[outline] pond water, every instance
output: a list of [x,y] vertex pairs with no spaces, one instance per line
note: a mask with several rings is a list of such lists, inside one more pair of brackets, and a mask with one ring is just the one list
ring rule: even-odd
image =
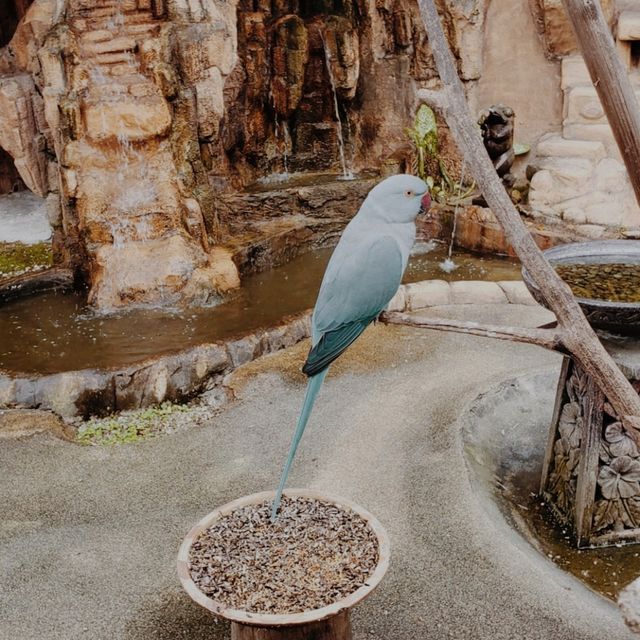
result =
[[[0,308],[0,370],[43,374],[87,368],[105,368],[132,364],[148,357],[230,337],[277,324],[284,317],[311,308],[314,304],[323,274],[333,249],[327,248],[303,254],[280,267],[245,277],[241,288],[215,307],[173,311],[162,309],[135,309],[109,316],[101,315],[87,308],[83,296],[76,293],[45,293],[7,303]],[[514,261],[495,258],[482,258],[463,253],[453,254],[457,267],[452,273],[445,273],[437,265],[446,258],[446,246],[426,243],[418,245],[405,275],[405,283],[434,278],[449,280],[482,279],[495,280],[520,279],[519,265]]]

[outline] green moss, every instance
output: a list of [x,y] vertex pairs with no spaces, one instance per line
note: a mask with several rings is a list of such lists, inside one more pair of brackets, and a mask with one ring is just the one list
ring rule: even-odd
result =
[[32,245],[27,245],[20,243],[0,243],[0,276],[20,273],[30,269],[48,267],[52,265],[52,248],[50,243],[40,243]]
[[170,402],[164,402],[160,406],[126,412],[104,418],[92,418],[79,427],[76,438],[77,442],[87,445],[112,445],[138,442],[146,438],[154,436],[161,433],[173,415],[187,411],[187,406],[174,404]]

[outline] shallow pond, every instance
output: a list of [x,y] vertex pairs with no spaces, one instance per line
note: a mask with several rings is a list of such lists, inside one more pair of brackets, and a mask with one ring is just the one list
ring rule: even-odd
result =
[[[176,351],[202,343],[211,342],[276,324],[284,317],[311,308],[315,302],[321,279],[333,249],[329,248],[306,253],[277,268],[244,277],[242,288],[217,306],[172,312],[165,309],[136,309],[103,317],[85,307],[83,295],[71,293],[46,293],[10,302],[0,307],[0,369],[17,372],[42,374],[87,368],[105,368],[130,364],[158,354]],[[441,245],[418,245],[405,275],[405,283],[434,278],[449,280],[482,279],[491,280],[520,279],[519,265],[514,261],[491,258],[481,258],[457,252],[453,257],[457,267],[452,273],[444,273],[438,264],[446,258],[446,248]]]

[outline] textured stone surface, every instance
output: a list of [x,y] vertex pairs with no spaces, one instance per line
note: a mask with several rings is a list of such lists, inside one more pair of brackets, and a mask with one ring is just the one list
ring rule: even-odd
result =
[[640,40],[640,11],[627,10],[621,12],[618,19],[617,32],[617,38],[624,41],[629,40]]
[[12,439],[26,437],[47,432],[58,437],[66,438],[70,438],[72,433],[59,416],[46,411],[23,409],[15,409],[13,410],[0,410],[0,440]]
[[579,140],[574,140],[566,139],[556,135],[552,134],[542,139],[537,146],[536,153],[540,157],[583,158],[598,162],[606,156],[606,150],[603,144],[597,141]]
[[452,292],[449,283],[442,280],[430,280],[406,285],[406,306],[408,310],[414,310],[426,307],[441,305],[447,305],[452,303]]
[[527,305],[536,305],[538,304],[531,295],[523,281],[501,281],[497,283],[504,293],[508,303],[512,304]]
[[502,304],[506,303],[507,299],[503,290],[496,282],[472,281],[460,281],[458,282],[452,282],[450,286],[451,290],[451,304]]

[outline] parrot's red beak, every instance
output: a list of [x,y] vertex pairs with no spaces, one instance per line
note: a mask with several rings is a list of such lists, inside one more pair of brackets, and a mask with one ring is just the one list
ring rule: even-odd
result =
[[431,206],[431,197],[429,193],[430,192],[425,192],[421,200],[421,204],[420,213],[423,214],[428,212]]

